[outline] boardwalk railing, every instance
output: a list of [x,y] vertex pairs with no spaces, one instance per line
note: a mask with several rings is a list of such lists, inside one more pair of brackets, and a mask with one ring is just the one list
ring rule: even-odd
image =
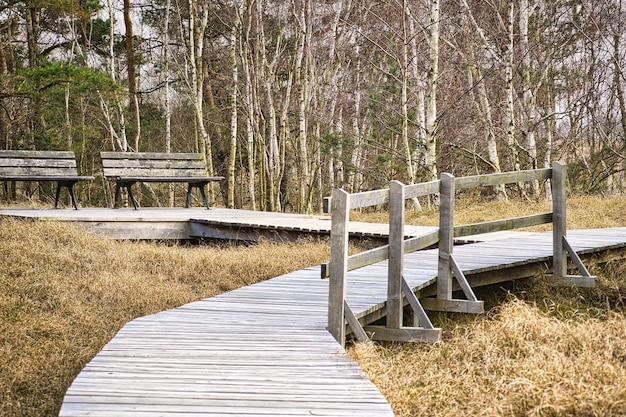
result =
[[[322,266],[322,278],[329,277],[328,329],[341,344],[345,344],[346,322],[358,340],[368,340],[367,331],[373,333],[375,340],[418,341],[435,341],[439,339],[441,330],[433,326],[424,310],[449,311],[472,313],[483,313],[483,302],[478,300],[453,255],[454,238],[472,235],[509,230],[549,223],[553,223],[553,282],[562,285],[593,286],[595,282],[566,238],[566,171],[562,164],[555,162],[552,168],[454,178],[451,174],[443,173],[439,180],[413,185],[405,185],[397,181],[391,181],[388,189],[351,194],[339,189],[334,189],[331,201],[332,224],[331,233],[331,255],[329,264]],[[521,217],[459,226],[454,227],[454,204],[456,191],[479,187],[547,180],[551,181],[553,212]],[[388,284],[385,326],[369,326],[363,328],[346,301],[347,272],[352,270],[382,261],[388,259]],[[350,210],[389,203],[389,244],[348,257],[348,227]],[[403,276],[403,255],[438,244],[438,256],[437,297],[418,300]],[[405,200],[426,196],[438,193],[440,204],[439,229],[421,236],[408,239],[404,239]],[[414,320],[408,328],[404,326],[403,308],[406,301],[414,311]],[[567,275],[567,255],[582,275]],[[455,279],[466,299],[453,299],[453,283]]]

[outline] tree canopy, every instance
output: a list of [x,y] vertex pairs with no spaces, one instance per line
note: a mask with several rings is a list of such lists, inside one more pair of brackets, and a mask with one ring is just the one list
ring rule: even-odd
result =
[[[71,149],[77,153],[83,173],[92,174],[99,169],[98,153],[102,150],[203,152],[211,173],[229,178],[211,193],[227,207],[307,212],[320,210],[322,199],[338,186],[352,192],[385,187],[391,178],[410,183],[432,180],[444,171],[459,175],[548,167],[554,159],[567,163],[573,192],[622,193],[626,152],[626,100],[624,96],[625,8],[620,0],[444,0],[319,0],[202,0],[9,0],[0,5],[0,135],[4,149]],[[106,202],[105,187],[94,185],[87,195],[93,205]],[[522,194],[538,194],[534,186]]]

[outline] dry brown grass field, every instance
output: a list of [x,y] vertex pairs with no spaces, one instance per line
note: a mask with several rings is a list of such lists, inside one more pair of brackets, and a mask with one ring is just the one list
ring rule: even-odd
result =
[[[66,225],[50,222],[28,222],[0,219],[0,381],[0,416],[57,416],[65,391],[79,371],[127,321],[328,260],[327,243],[235,245],[225,244],[182,245],[117,241],[99,237]],[[506,288],[491,288],[480,293],[489,308],[487,314],[476,316],[433,314],[434,322],[444,329],[442,342],[434,344],[390,344],[354,345],[348,350],[383,392],[398,416],[448,416],[471,415],[504,416],[597,416],[626,415],[626,323],[623,300],[626,263],[617,261],[592,268],[600,280],[596,289],[559,289],[547,286],[541,276]],[[576,197],[568,202],[569,228],[626,226],[626,198]],[[528,210],[528,203],[496,202],[482,204],[458,203],[457,224],[515,216]],[[408,216],[413,224],[435,224],[436,212],[426,210]],[[532,205],[534,211],[549,211],[549,205],[542,203]],[[376,214],[354,216],[376,221]]]

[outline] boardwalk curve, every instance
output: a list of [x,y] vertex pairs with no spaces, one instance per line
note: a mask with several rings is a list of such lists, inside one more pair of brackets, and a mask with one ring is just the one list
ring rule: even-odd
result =
[[[312,267],[174,309],[138,319],[127,324],[80,373],[66,394],[60,415],[64,417],[93,416],[296,416],[311,415],[334,416],[392,416],[391,408],[382,395],[327,331],[328,280],[320,280],[320,267]],[[493,272],[501,282],[507,280],[506,270],[523,265],[544,264],[552,257],[552,234],[537,233],[501,240],[464,245],[454,249],[460,264],[467,274]],[[349,272],[348,300],[356,316],[367,321],[383,315],[386,295],[386,261]],[[626,228],[569,231],[568,236],[577,252],[584,254],[623,250],[626,246]],[[437,271],[437,250],[424,250],[407,255],[405,261],[406,279],[417,292],[424,291],[434,284]]]

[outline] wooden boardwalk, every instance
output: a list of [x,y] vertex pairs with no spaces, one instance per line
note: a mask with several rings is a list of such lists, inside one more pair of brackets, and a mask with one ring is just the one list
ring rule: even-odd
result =
[[[331,223],[330,216],[268,212],[220,208],[212,208],[208,210],[201,208],[141,208],[137,210],[130,208],[111,209],[107,208],[55,209],[36,209],[0,208],[0,217],[13,217],[68,222],[85,228],[96,233],[104,234],[117,239],[189,239],[197,237],[220,239],[256,241],[262,239],[278,241],[294,241],[302,238],[326,236],[330,235]],[[384,240],[388,238],[388,224],[353,222],[350,226],[351,236],[355,237]],[[406,237],[418,236],[434,229],[434,227],[406,226]]]
[[[60,413],[63,417],[94,416],[307,416],[392,416],[392,410],[380,393],[327,331],[328,280],[320,280],[320,267],[312,267],[171,310],[138,319],[127,324],[82,371],[67,392]],[[511,280],[546,270],[552,256],[552,233],[536,233],[505,239],[459,246],[455,248],[455,257],[473,286]],[[348,272],[347,301],[363,325],[384,316],[387,285],[387,261]],[[622,256],[626,247],[626,228],[568,231],[568,238],[575,250],[585,257]],[[432,294],[437,270],[437,250],[425,250],[406,255],[404,263],[405,278],[420,296]]]

